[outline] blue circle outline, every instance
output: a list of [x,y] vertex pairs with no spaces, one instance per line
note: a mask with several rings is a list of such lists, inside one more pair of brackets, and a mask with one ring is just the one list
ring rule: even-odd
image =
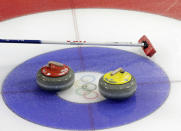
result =
[[[17,112],[12,109],[12,106],[14,105],[9,105],[9,103],[7,103],[12,101],[7,101],[6,97],[9,95],[6,95],[10,93],[14,93],[13,92],[6,90],[4,90],[6,86],[7,83],[6,82],[9,78],[9,77],[19,66],[17,66],[14,70],[10,72],[8,76],[5,80],[3,84],[2,92],[3,96],[3,99],[6,104],[9,108],[10,109],[24,119],[31,121],[31,122],[46,126],[55,128],[68,129],[77,129],[81,130],[90,129],[103,129],[118,126],[130,123],[131,122],[135,121],[144,117],[148,115],[154,111],[160,106],[161,106],[166,99],[169,93],[169,89],[170,85],[169,80],[164,71],[162,71],[160,67],[153,62],[145,58],[141,56],[139,56],[133,53],[121,50],[119,50],[121,52],[122,52],[123,55],[132,54],[135,56],[139,57],[138,59],[133,60],[133,62],[128,64],[129,67],[129,64],[133,64],[136,62],[141,62],[139,61],[145,59],[148,63],[148,61],[157,66],[158,67],[162,73],[161,72],[161,76],[165,76],[163,78],[163,83],[161,84],[166,83],[167,88],[168,89],[164,91],[165,93],[164,99],[159,105],[156,109],[156,106],[152,111],[148,113],[148,111],[146,114],[139,118],[133,118],[136,120],[130,121],[124,122],[124,121],[118,124],[118,123],[112,125],[110,125],[107,127],[104,125],[96,125],[96,123],[92,122],[91,121],[93,120],[89,120],[89,127],[84,127],[78,128],[69,127],[69,124],[68,127],[60,127],[45,125],[48,123],[43,123],[45,124],[35,122],[26,118]],[[74,49],[82,50],[94,48],[99,49],[103,49],[107,50],[118,51],[117,49],[105,48],[91,47],[87,47],[83,49],[77,48],[69,48],[60,50],[47,53],[34,57],[29,60],[26,61],[22,64],[20,66],[26,63],[27,62],[35,59],[38,57],[43,56],[47,54],[53,54],[60,51],[60,52],[62,51]],[[88,109],[88,110],[93,110],[93,109],[92,105],[100,105],[100,103],[104,103],[104,104],[100,106],[105,106],[106,102],[110,104],[111,103],[116,105],[119,103],[112,101],[107,100],[105,101],[92,104],[77,104],[80,106],[85,105],[87,105]],[[131,107],[132,106],[134,106],[134,101],[136,101],[136,96],[134,96],[126,101],[128,102],[128,101],[132,103]],[[76,104],[77,103],[73,103],[69,102],[69,103],[74,104]],[[146,83],[142,83],[143,86]],[[62,100],[62,102],[65,102],[65,100]],[[33,90],[36,91],[40,91],[38,90]],[[15,94],[17,93],[15,92],[14,92]],[[88,119],[90,117],[89,115]],[[165,80],[166,78],[166,81],[164,81]],[[150,83],[153,84],[155,83]],[[58,98],[60,99],[59,96]],[[124,103],[126,102],[121,102]],[[139,59],[140,57],[141,59]],[[102,71],[101,73],[103,73]],[[67,100],[66,102],[68,102]],[[110,108],[109,106],[108,108]],[[91,111],[87,111],[89,112]],[[77,125],[75,126],[77,127]],[[31,93],[31,90],[30,91]],[[115,114],[115,111],[114,112]],[[91,124],[92,123],[94,124]],[[91,126],[92,125],[94,126]]]

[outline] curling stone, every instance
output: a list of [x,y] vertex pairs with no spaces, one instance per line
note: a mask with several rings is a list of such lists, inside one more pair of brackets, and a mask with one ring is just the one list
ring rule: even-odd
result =
[[122,100],[130,97],[135,93],[137,86],[135,78],[130,73],[126,72],[121,68],[119,68],[115,70],[107,73],[100,78],[99,83],[99,92],[106,98],[116,100]]
[[74,73],[72,69],[66,65],[64,64],[52,61],[48,62],[48,65],[44,66],[38,71],[36,81],[37,79],[37,84],[38,84],[40,88],[45,89],[43,90],[56,91],[63,90],[69,88],[73,85],[74,81]]

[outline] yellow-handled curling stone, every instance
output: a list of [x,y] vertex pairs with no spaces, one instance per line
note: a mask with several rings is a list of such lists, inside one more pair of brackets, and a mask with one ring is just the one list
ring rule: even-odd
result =
[[48,64],[44,66],[40,69],[39,70],[37,74],[36,80],[39,87],[45,90],[53,91],[57,91],[69,88],[73,85],[74,81],[74,73],[72,69],[66,65],[64,64],[53,61],[49,61]]
[[105,74],[100,78],[99,83],[99,92],[105,97],[111,99],[120,100],[128,98],[134,94],[136,90],[137,87],[135,78],[129,72],[125,72],[122,68],[118,68],[118,69],[109,72]]

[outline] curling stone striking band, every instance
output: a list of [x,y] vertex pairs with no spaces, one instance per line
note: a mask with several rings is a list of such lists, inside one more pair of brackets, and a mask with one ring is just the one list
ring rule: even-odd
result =
[[124,99],[131,97],[135,92],[137,87],[135,78],[130,73],[126,72],[121,68],[119,68],[114,71],[109,72],[102,76],[99,81],[99,92],[105,97],[109,99],[121,100]]
[[69,88],[73,85],[74,81],[74,74],[73,70],[69,67],[67,65],[52,61],[48,62],[48,65],[45,66],[40,69],[37,74],[37,83],[39,86],[41,88],[45,90],[55,91],[62,90]]

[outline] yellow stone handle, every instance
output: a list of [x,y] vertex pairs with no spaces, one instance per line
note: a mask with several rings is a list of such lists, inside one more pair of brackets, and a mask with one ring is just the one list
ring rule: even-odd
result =
[[124,73],[124,71],[121,67],[117,69],[113,71],[112,70],[111,76],[112,76],[119,72]]

